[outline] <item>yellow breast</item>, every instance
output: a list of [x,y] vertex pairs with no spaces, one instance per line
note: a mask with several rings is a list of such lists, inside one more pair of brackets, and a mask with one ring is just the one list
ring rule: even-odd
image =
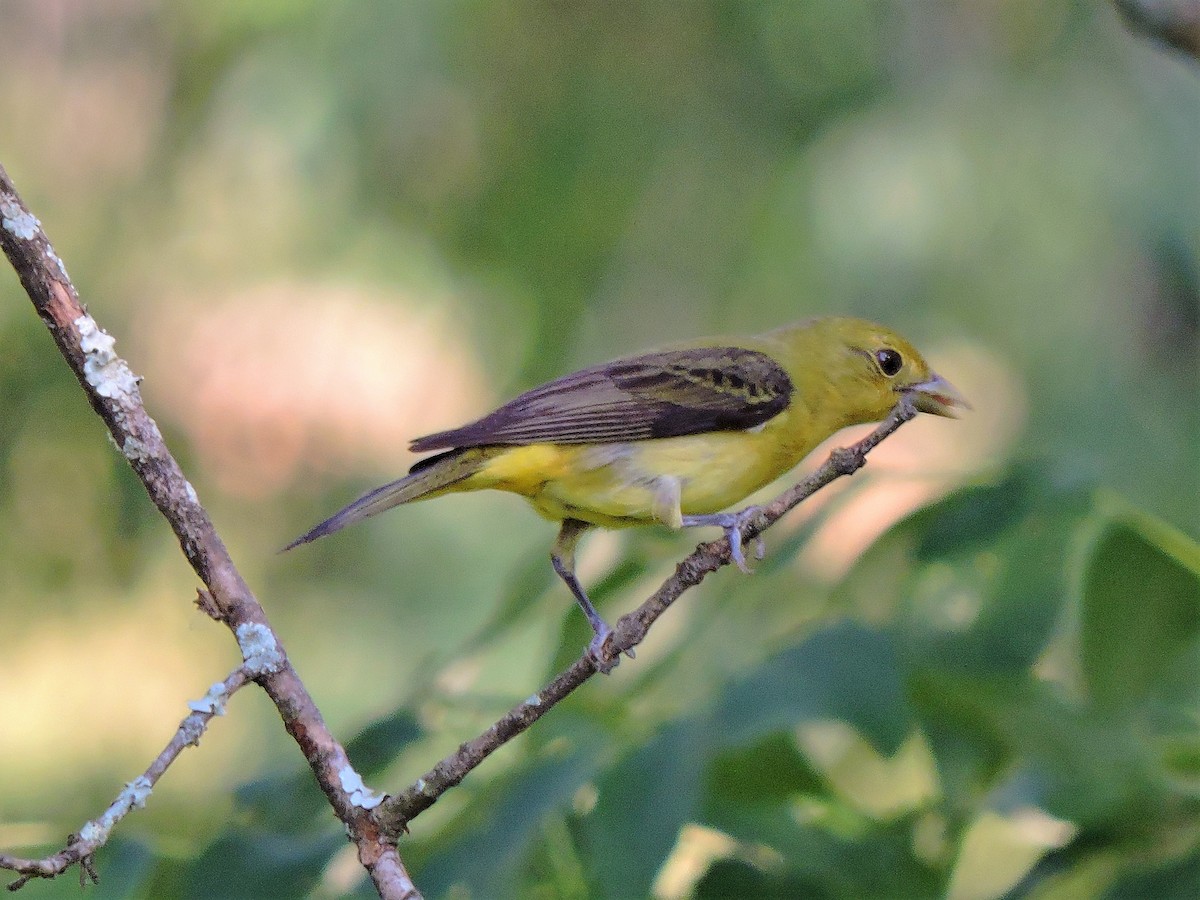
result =
[[460,486],[464,491],[491,488],[513,492],[526,497],[539,513],[553,520],[573,518],[609,528],[658,522],[653,509],[663,476],[678,479],[682,514],[704,514],[724,510],[790,469],[812,448],[780,437],[787,434],[787,412],[757,431],[729,431],[624,443],[569,445],[539,444],[513,447],[490,460],[483,468]]

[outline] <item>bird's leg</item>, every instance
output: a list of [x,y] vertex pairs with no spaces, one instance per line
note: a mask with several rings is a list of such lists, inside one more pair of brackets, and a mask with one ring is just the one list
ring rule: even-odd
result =
[[[588,523],[569,518],[564,520],[551,552],[551,560],[554,570],[567,585],[586,617],[594,633],[594,637],[588,646],[588,653],[599,671],[606,674],[619,662],[619,656],[608,663],[604,662],[603,647],[612,632],[611,628],[597,612],[575,574],[574,550],[581,535],[591,527]],[[626,651],[628,656],[633,657],[632,651]]]
[[[758,506],[751,506],[734,513],[725,513],[682,516],[682,523],[684,527],[707,526],[718,526],[724,530],[730,545],[730,560],[747,574],[752,572],[746,562],[742,548],[743,542],[742,529],[762,512],[762,508]],[[756,535],[754,539],[756,559],[762,559],[765,551],[764,545],[761,537]]]
[[676,530],[683,527],[684,523],[681,509],[682,486],[679,477],[668,475],[656,477],[653,482],[654,492],[652,503],[652,514],[654,518],[671,528]]

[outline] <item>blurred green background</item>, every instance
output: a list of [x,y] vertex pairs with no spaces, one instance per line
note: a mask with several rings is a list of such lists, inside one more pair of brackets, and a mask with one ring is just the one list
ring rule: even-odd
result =
[[[144,381],[143,394],[330,723],[373,788],[397,791],[538,686],[587,642],[586,626],[546,562],[554,529],[509,495],[471,495],[408,508],[282,557],[275,550],[358,493],[407,469],[406,439],[464,421],[536,382],[574,367],[687,336],[758,330],[822,312],[865,314],[901,329],[976,405],[961,422],[922,418],[886,442],[864,472],[820,496],[768,534],[769,555],[752,578],[725,570],[682,599],[609,679],[595,679],[417,819],[401,850],[427,897],[1193,897],[1200,894],[1200,248],[1200,66],[1129,35],[1108,3],[1065,0],[705,2],[41,2],[0,3],[0,158],[55,243],[85,301]],[[48,853],[140,772],[196,698],[238,662],[232,639],[191,607],[196,581],[9,274],[0,290],[0,849]],[[373,893],[267,700],[247,689],[98,856],[98,897],[366,897]],[[610,620],[639,603],[698,538],[646,531],[588,538],[580,572]],[[78,897],[72,876],[24,889],[30,897]]]

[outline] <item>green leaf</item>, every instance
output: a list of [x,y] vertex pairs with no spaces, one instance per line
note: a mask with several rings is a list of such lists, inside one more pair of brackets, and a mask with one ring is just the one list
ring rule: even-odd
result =
[[852,840],[841,839],[825,831],[818,825],[793,823],[790,840],[773,846],[760,865],[749,865],[750,860],[728,859],[714,863],[697,887],[696,897],[827,897],[848,900],[883,900],[932,898],[944,896],[944,887],[939,872],[918,860],[913,851],[913,821],[905,820],[885,825],[874,824]]
[[918,561],[942,560],[954,556],[961,557],[985,548],[991,549],[1034,510],[1046,492],[1034,466],[1017,467],[996,484],[975,486],[952,494],[913,517],[921,532],[915,555]]
[[748,742],[765,733],[780,729],[789,730],[802,720],[838,718],[854,726],[881,752],[892,755],[912,729],[913,718],[903,693],[903,675],[892,636],[851,621],[843,621],[819,631],[802,644],[771,657],[749,675],[727,688],[716,718],[729,742]]
[[760,900],[787,900],[791,898],[804,898],[808,900],[831,900],[839,896],[823,877],[815,876],[802,877],[788,872],[779,873],[764,871],[738,859],[727,859],[714,862],[695,889],[695,900],[726,900],[730,898],[756,898]]
[[243,810],[246,822],[252,826],[282,833],[299,833],[313,830],[316,818],[327,808],[327,800],[315,781],[311,770],[304,768],[281,773],[271,774],[239,786],[234,795]]
[[959,801],[973,800],[975,810],[985,802],[999,810],[1038,806],[1058,818],[1111,833],[1143,830],[1146,822],[1161,814],[1164,797],[1156,754],[1124,721],[1088,709],[1063,696],[1056,686],[1028,677],[971,678],[949,673],[930,673],[913,678],[914,704],[945,733],[953,733],[966,745],[978,743],[980,756],[992,762],[991,770],[981,766],[972,773],[980,777]]
[[720,805],[732,804],[754,806],[787,802],[798,793],[814,793],[824,789],[824,782],[800,752],[790,731],[776,731],[747,746],[740,746],[726,751],[715,758],[708,771],[706,793],[717,798]]
[[907,670],[935,669],[982,675],[1024,672],[1039,656],[1052,637],[1068,592],[1067,565],[1074,533],[1092,507],[1090,493],[1065,491],[1047,484],[1037,470],[1027,466],[993,484],[973,486],[957,492],[902,521],[871,547],[836,591],[841,603],[874,611],[896,609],[897,641]]
[[1194,797],[1200,797],[1200,735],[1194,731],[1192,733],[1168,737],[1159,743],[1159,755],[1164,774],[1171,780],[1175,788]]
[[[650,896],[655,875],[676,842],[680,828],[694,817],[702,775],[717,736],[707,720],[687,720],[673,723],[602,776],[597,783],[598,799],[594,808],[579,824],[590,867],[594,897]],[[618,875],[614,873],[613,860],[619,860]]]
[[796,848],[802,842],[807,872],[836,868],[835,833],[862,831],[865,820],[859,813],[844,806],[839,798],[830,796],[821,777],[799,751],[791,731],[778,731],[749,746],[731,748],[713,759],[706,775],[700,819],[702,823],[751,846]]
[[[1074,533],[1091,505],[1086,495],[1048,490],[1036,494],[1027,477],[1013,477],[998,485],[960,492],[930,510],[914,525],[923,525],[901,611],[906,661],[912,669],[935,668],[982,675],[1024,672],[1039,656],[1052,636],[1068,593],[1066,570]],[[931,555],[936,546],[957,555],[948,558]],[[1003,499],[1012,494],[1012,507],[1004,508]]]
[[408,745],[420,739],[424,733],[415,713],[408,707],[402,706],[385,716],[370,723],[345,745],[348,757],[355,768],[365,779],[375,775],[387,768]]
[[181,897],[187,900],[220,897],[292,898],[306,896],[318,884],[329,857],[347,843],[340,829],[326,827],[318,834],[304,836],[238,828],[228,829],[181,873]]
[[444,896],[449,890],[466,890],[471,897],[510,896],[534,845],[543,835],[543,824],[550,815],[567,807],[578,789],[594,776],[608,742],[603,733],[581,717],[562,723],[561,716],[557,726],[560,738],[547,744],[535,759],[513,763],[497,782],[476,793],[454,822],[431,837],[429,844],[404,857],[412,868],[412,875],[426,896]]
[[1083,574],[1081,594],[1081,660],[1083,674],[1092,699],[1103,708],[1130,708],[1142,703],[1168,673],[1180,654],[1200,635],[1200,547],[1167,525],[1141,515],[1124,513],[1105,523],[1094,541]]
[[1130,871],[1107,890],[1104,895],[1104,900],[1142,900],[1147,897],[1156,900],[1193,900],[1200,895],[1200,853],[1193,853],[1187,857],[1147,871]]

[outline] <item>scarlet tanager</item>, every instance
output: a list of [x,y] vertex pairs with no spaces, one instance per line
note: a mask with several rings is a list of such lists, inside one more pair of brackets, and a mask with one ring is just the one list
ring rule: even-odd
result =
[[721,512],[794,467],[821,442],[844,427],[881,420],[905,395],[919,411],[950,417],[965,402],[954,388],[932,370],[908,341],[884,326],[855,318],[829,317],[808,320],[753,337],[704,339],[590,367],[532,389],[472,423],[412,440],[413,452],[440,451],[415,463],[407,476],[371,491],[294,541],[287,549],[309,542],[397,505],[456,492],[497,489],[522,495],[543,516],[562,524],[551,554],[552,566],[572,592],[595,632],[588,651],[599,666],[610,628],[597,613],[574,572],[574,549],[582,533],[594,526],[613,528],[658,523],[676,529],[686,526],[719,526],[728,533],[733,561],[745,570],[741,529],[758,511],[754,506],[737,514]]

